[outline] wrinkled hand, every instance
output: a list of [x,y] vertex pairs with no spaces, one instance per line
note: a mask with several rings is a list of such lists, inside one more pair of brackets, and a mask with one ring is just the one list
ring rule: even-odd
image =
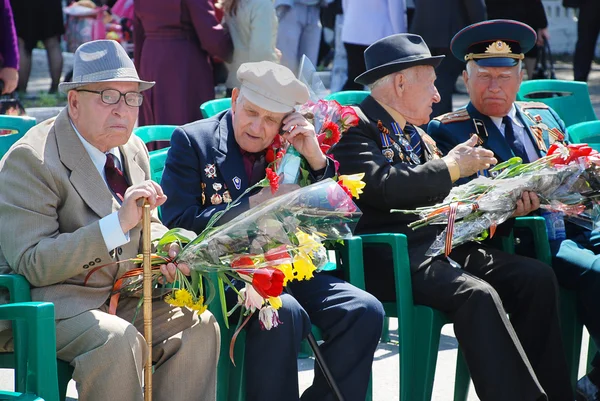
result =
[[[190,269],[188,265],[184,263],[180,263],[176,265],[173,263],[166,264],[160,265],[160,270],[167,282],[172,283],[176,278],[176,270],[179,269],[184,275],[188,276],[190,273]],[[168,253],[171,258],[175,258],[180,251],[179,243],[174,242],[170,244]]]
[[537,34],[536,45],[540,46],[544,45],[545,42],[550,39],[550,35],[547,27],[542,29],[538,29]]
[[536,210],[540,207],[540,202],[539,198],[536,193],[528,191],[524,191],[522,195],[521,199],[517,201],[516,209],[511,217],[518,217],[527,215],[532,212]]
[[294,112],[284,117],[282,124],[282,130],[286,133],[282,136],[292,144],[297,151],[305,158],[313,170],[320,170],[326,166],[326,158],[321,151],[316,134],[314,126],[298,112]]
[[[142,213],[143,199],[146,198],[152,210],[161,205],[166,201],[167,197],[163,192],[161,187],[153,181],[148,180],[139,184],[129,187],[124,194],[124,199],[118,213],[119,222],[124,233],[128,232],[138,224],[142,218]],[[138,200],[141,200],[138,205]]]
[[478,138],[476,135],[472,135],[470,139],[461,144],[458,145],[448,152],[448,156],[454,159],[457,163],[460,169],[460,177],[469,177],[478,171],[488,169],[492,165],[496,164],[497,162],[492,151],[479,147],[475,147]]
[[4,81],[4,88],[1,94],[8,94],[13,92],[17,88],[18,82],[18,70],[11,68],[8,67],[0,69],[0,80]]
[[274,194],[271,193],[271,189],[269,187],[263,188],[256,194],[250,197],[249,200],[250,208],[254,207],[273,197],[283,195],[293,191],[301,187],[297,184],[280,184],[277,192]]

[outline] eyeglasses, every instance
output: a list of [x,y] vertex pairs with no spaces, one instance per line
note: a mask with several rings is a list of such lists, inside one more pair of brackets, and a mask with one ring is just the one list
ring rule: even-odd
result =
[[143,102],[143,95],[138,92],[132,92],[122,93],[115,89],[106,89],[101,91],[97,91],[82,89],[78,89],[75,91],[82,92],[87,92],[91,93],[100,94],[102,102],[106,104],[113,105],[119,102],[121,97],[124,97],[125,102],[128,106],[135,107],[140,107]]

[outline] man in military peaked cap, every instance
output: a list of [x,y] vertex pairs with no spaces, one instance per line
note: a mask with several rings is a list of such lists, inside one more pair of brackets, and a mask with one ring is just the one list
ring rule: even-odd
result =
[[[167,200],[162,209],[162,216],[167,226],[187,228],[199,232],[203,230],[212,216],[265,176],[265,151],[280,133],[306,158],[312,183],[335,175],[334,163],[321,152],[313,125],[293,108],[309,100],[309,91],[288,68],[268,61],[241,64],[237,72],[240,87],[233,90],[231,108],[213,117],[179,127],[173,134],[162,181]],[[302,339],[306,337],[313,324],[321,329],[325,340],[321,347],[323,356],[345,400],[365,400],[374,354],[381,334],[384,312],[381,303],[370,294],[326,273],[317,273],[311,280],[290,282],[287,286],[294,294],[282,293],[282,306],[278,310],[282,324],[271,330],[263,330],[257,318],[251,319],[245,327],[246,333],[245,361],[246,389],[245,399],[249,401],[293,401],[299,398],[297,359]],[[302,395],[302,401],[334,401],[334,396],[319,368],[315,365],[315,381]],[[229,220],[272,196],[269,187],[257,193],[251,193],[241,199],[240,204],[227,212],[220,222]],[[237,302],[237,295],[228,288],[230,308]],[[269,382],[265,383],[265,366],[269,371]]]
[[[517,155],[527,162],[531,162],[545,155],[550,145],[555,142],[563,142],[566,138],[565,125],[556,112],[543,103],[515,101],[523,76],[521,65],[522,55],[534,45],[536,36],[532,28],[522,23],[508,20],[495,20],[472,25],[457,33],[451,44],[453,55],[467,64],[463,76],[470,98],[468,105],[454,112],[437,117],[429,124],[428,131],[436,140],[442,152],[448,151],[454,146],[474,134],[482,147],[492,150],[499,163]],[[567,240],[550,238],[554,258],[553,267],[560,285],[577,292],[579,315],[596,344],[600,345],[600,321],[598,314],[600,303],[600,259],[596,254],[600,251],[600,239],[575,225],[566,223]],[[577,396],[585,400],[599,400],[598,387],[600,383],[600,356],[596,355],[592,364],[595,368],[577,384]],[[532,249],[530,235],[514,231],[520,237],[522,250]],[[545,384],[543,378],[539,377],[544,389],[551,384]],[[562,219],[561,215],[552,217]]]
[[[440,59],[432,58],[424,41],[418,35],[400,34],[377,41],[365,51],[365,61],[369,70],[356,80],[371,87],[371,94],[359,106],[360,125],[349,129],[332,149],[343,174],[364,172],[366,185],[360,198],[356,201],[363,214],[356,229],[357,233],[393,232],[407,234],[414,304],[426,305],[447,313],[453,322],[456,335],[466,360],[479,398],[485,401],[573,400],[562,349],[557,308],[557,284],[552,268],[536,260],[508,254],[480,243],[470,242],[453,249],[449,259],[443,256],[429,257],[425,253],[444,227],[434,225],[413,230],[407,226],[417,218],[400,213],[390,213],[390,209],[413,209],[442,201],[449,193],[453,183],[497,162],[491,151],[475,145],[478,139],[466,137],[444,155],[439,150],[434,140],[416,126],[428,123],[432,104],[440,99],[434,84],[435,68]],[[383,301],[395,300],[392,258],[389,248],[370,248],[365,248],[365,276],[367,289]],[[535,202],[526,193],[514,215],[522,215],[536,208]]]

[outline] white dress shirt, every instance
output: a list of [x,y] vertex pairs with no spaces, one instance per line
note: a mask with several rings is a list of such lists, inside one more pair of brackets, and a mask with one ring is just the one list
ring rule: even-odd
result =
[[[538,153],[534,144],[531,139],[531,138],[521,120],[517,117],[516,112],[516,108],[514,103],[508,114],[508,116],[512,121],[515,138],[518,138],[524,144],[525,150],[530,162],[537,160],[539,158]],[[490,116],[490,118],[497,127],[503,136],[505,136],[505,126],[503,123],[503,117],[494,117]]]
[[[109,252],[129,242],[129,232],[123,233],[118,216],[118,211],[116,211],[100,219],[99,224],[104,241]],[[72,126],[101,177],[108,186],[104,169],[107,157],[106,154],[95,147],[82,137],[75,126],[71,121]],[[118,148],[113,148],[108,151],[116,156],[115,166],[122,171],[122,165],[120,152]]]

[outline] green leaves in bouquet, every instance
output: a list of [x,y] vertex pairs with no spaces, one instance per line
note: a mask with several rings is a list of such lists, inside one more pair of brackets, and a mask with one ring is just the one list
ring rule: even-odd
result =
[[158,241],[156,246],[157,248],[157,253],[167,253],[168,249],[167,247],[174,242],[178,242],[181,248],[193,240],[182,233],[187,232],[179,228],[175,228],[166,232]]

